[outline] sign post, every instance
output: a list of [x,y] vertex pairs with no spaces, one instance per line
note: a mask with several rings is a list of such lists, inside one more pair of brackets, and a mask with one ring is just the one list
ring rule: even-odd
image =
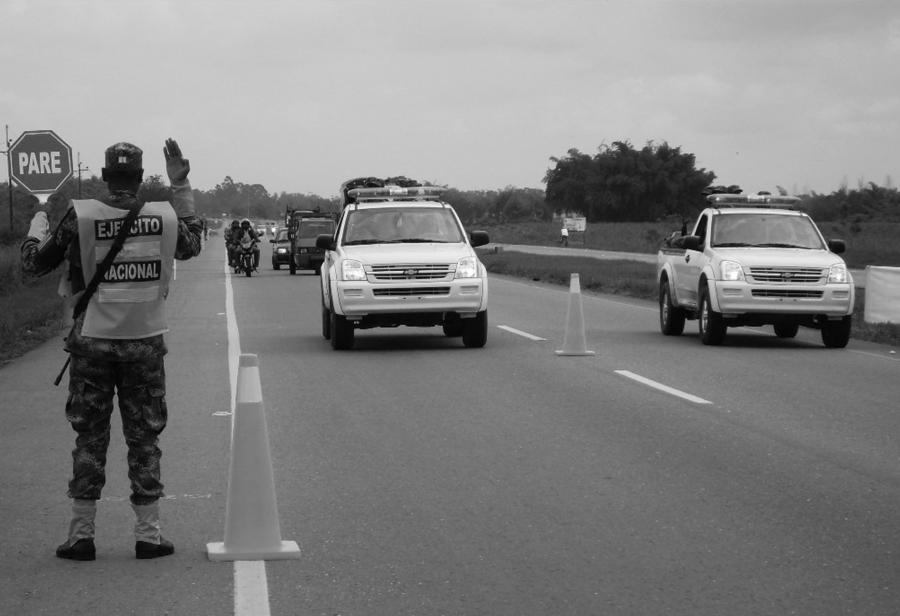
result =
[[40,130],[36,131],[25,131],[8,149],[9,178],[20,187],[36,196],[43,203],[65,183],[73,175],[72,154],[70,146],[51,130]]

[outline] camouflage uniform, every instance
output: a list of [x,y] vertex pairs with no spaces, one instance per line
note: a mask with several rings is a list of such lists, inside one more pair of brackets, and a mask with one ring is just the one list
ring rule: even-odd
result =
[[[166,424],[164,355],[167,351],[163,335],[128,340],[87,337],[80,334],[84,317],[82,312],[64,345],[71,356],[66,416],[77,434],[73,458],[73,477],[69,483],[68,495],[74,499],[95,501],[100,498],[105,479],[106,454],[110,439],[110,421],[113,405],[112,398],[117,393],[125,438],[128,446],[128,462],[132,493],[130,499],[135,506],[154,503],[164,494],[160,474],[158,439]],[[67,259],[69,267],[68,277],[73,295],[83,291],[87,283],[82,272],[77,220],[74,208],[70,206],[62,220],[48,239],[43,242],[29,236],[22,245],[23,270],[29,275],[40,276],[49,273]],[[181,261],[198,255],[201,249],[202,221],[195,215],[179,217],[175,258]],[[115,191],[101,201],[114,207],[128,210],[141,206],[135,193],[130,191]],[[117,144],[107,151],[107,168],[114,167],[115,160],[110,160],[110,150],[141,162],[141,150],[129,144]],[[173,187],[173,205],[191,193],[190,184],[186,181]]]

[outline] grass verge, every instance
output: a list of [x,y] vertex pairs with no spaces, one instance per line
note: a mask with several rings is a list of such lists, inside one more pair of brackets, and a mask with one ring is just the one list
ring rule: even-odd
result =
[[56,292],[59,277],[53,275],[27,283],[19,285],[10,293],[0,290],[0,366],[21,355],[51,338],[59,335],[63,326],[63,302]]
[[[601,260],[588,257],[580,257],[536,255],[511,251],[504,251],[499,253],[481,252],[479,256],[489,272],[567,286],[570,282],[570,273],[579,272],[581,289],[593,292],[620,295],[657,302],[658,296],[656,281],[656,265],[626,260]],[[866,323],[863,319],[865,304],[864,289],[857,289],[852,338],[893,346],[900,346],[900,324],[883,323],[879,324]]]

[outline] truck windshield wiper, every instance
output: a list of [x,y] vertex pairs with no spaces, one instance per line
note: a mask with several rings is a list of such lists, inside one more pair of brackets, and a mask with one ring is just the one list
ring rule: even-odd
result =
[[376,244],[395,243],[399,243],[401,240],[393,240],[377,239],[371,238],[369,239],[364,239],[345,241],[343,243],[344,246],[351,245],[367,245]]
[[398,241],[405,243],[449,243],[445,240],[433,239],[417,238],[404,238]]
[[809,249],[807,246],[803,246],[794,244],[786,243],[764,243],[757,246],[767,247],[786,248]]
[[716,247],[742,247],[759,246],[756,244],[741,242],[726,242],[724,243],[717,243],[713,245]]

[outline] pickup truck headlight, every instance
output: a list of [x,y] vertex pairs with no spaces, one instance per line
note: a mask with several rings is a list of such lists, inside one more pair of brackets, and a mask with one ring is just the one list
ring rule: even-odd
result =
[[723,260],[720,264],[721,279],[725,281],[740,281],[745,279],[744,273],[742,267],[738,262],[727,260]]
[[847,283],[849,279],[846,267],[844,264],[835,264],[830,267],[827,280],[827,283]]
[[474,257],[470,256],[459,259],[456,270],[455,278],[476,278],[478,275],[478,268],[477,259]]
[[341,264],[342,278],[345,281],[363,281],[367,279],[364,268],[361,262],[350,259],[344,259]]

